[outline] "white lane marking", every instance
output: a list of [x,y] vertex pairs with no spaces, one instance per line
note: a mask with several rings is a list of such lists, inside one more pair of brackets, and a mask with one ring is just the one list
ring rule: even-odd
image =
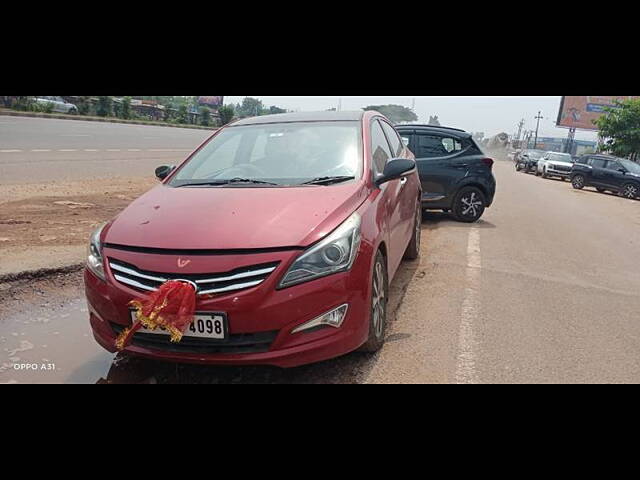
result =
[[65,137],[88,137],[92,135],[87,134],[62,134],[58,136]]
[[13,153],[22,152],[22,150],[16,149],[3,149],[5,150],[0,150],[1,153]]
[[138,152],[142,150],[138,149],[127,149],[127,151],[134,152]]
[[96,149],[85,149],[82,151],[89,152],[97,152],[100,150]]
[[64,152],[75,152],[78,150],[76,149],[60,149],[57,151]]
[[187,152],[192,150],[186,149],[147,149],[147,151],[154,152]]
[[119,152],[122,150],[120,149],[106,149],[106,151],[111,152]]
[[469,231],[467,253],[466,284],[462,308],[459,335],[456,371],[456,383],[479,383],[475,368],[475,358],[476,342],[473,327],[474,321],[478,318],[480,308],[479,295],[481,276],[480,229],[472,227]]
[[52,150],[50,149],[32,149],[31,152],[49,152]]

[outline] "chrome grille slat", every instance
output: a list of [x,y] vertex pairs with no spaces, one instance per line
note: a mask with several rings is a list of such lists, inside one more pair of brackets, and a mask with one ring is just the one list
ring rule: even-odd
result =
[[110,267],[115,270],[134,276],[150,280],[157,281],[163,283],[167,281],[167,278],[157,277],[146,275],[131,269],[110,262]]
[[146,286],[148,285],[143,284],[131,279],[124,277],[121,276],[117,274],[114,274],[114,276],[119,282],[132,286],[145,290],[149,291],[153,291],[157,290],[157,288]]
[[[198,295],[203,295],[241,290],[259,285],[277,268],[277,264],[268,265],[263,264],[241,268],[248,271],[242,271],[238,273],[228,272],[223,272],[215,274],[187,274],[146,272],[140,271],[133,265],[117,260],[109,259],[109,265],[116,280],[123,284],[149,292],[156,291],[161,284],[172,279],[179,278],[192,281],[199,286]],[[227,284],[237,280],[237,283]]]
[[261,279],[257,280],[240,284],[235,284],[231,286],[223,287],[200,291],[198,293],[202,295],[207,294],[214,293],[218,293],[228,291],[236,290],[244,288],[247,288],[258,285],[265,280]]
[[273,266],[275,267],[271,267],[253,271],[241,273],[225,277],[213,277],[206,279],[200,280],[196,280],[196,284],[204,284],[208,283],[221,282],[250,277],[261,275],[272,272],[277,267]]

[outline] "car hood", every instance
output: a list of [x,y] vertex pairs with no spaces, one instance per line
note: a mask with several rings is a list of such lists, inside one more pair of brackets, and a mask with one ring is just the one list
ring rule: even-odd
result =
[[551,165],[555,165],[572,167],[573,165],[574,164],[570,162],[556,161],[552,160],[548,160],[546,163]]
[[282,247],[307,246],[327,235],[354,212],[366,197],[366,187],[362,181],[339,185],[271,188],[267,187],[183,187],[177,188],[159,185],[143,195],[127,207],[106,229],[102,239],[104,243],[151,248],[174,249],[251,249]]

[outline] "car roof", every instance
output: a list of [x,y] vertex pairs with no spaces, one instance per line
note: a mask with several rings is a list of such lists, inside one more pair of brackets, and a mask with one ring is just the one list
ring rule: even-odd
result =
[[399,130],[402,129],[407,128],[423,130],[429,130],[448,133],[454,133],[460,136],[471,137],[471,134],[462,129],[451,127],[434,125],[424,124],[401,124],[399,125],[395,125],[395,128]]
[[357,121],[361,120],[365,112],[363,111],[318,111],[314,112],[298,112],[278,114],[266,115],[242,119],[229,125],[229,127],[245,125],[265,124],[272,123],[299,122],[330,121]]

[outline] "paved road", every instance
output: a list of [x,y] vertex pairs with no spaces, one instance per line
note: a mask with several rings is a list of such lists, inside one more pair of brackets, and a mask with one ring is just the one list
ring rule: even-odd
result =
[[[89,334],[78,276],[67,279],[64,288],[59,287],[61,279],[39,288],[31,298],[15,298],[20,311],[0,310],[0,377],[0,381],[77,382],[340,382],[368,383],[421,382],[451,383],[560,382],[640,382],[640,296],[640,271],[637,260],[640,256],[640,203],[589,190],[574,191],[567,181],[547,180],[516,172],[509,162],[494,165],[499,186],[495,204],[478,224],[471,225],[455,223],[443,214],[431,213],[425,216],[421,261],[405,263],[392,285],[392,309],[395,313],[388,332],[387,343],[377,355],[352,354],[327,362],[285,371],[268,368],[216,368],[184,366],[114,358],[95,345]],[[20,372],[12,369],[12,362],[45,361],[57,364],[54,372]]]
[[174,163],[182,159],[213,132],[204,130],[69,120],[0,116],[0,166],[3,184],[44,182],[54,180],[78,180],[108,176],[116,174],[138,176],[151,174],[156,166],[166,163]]

